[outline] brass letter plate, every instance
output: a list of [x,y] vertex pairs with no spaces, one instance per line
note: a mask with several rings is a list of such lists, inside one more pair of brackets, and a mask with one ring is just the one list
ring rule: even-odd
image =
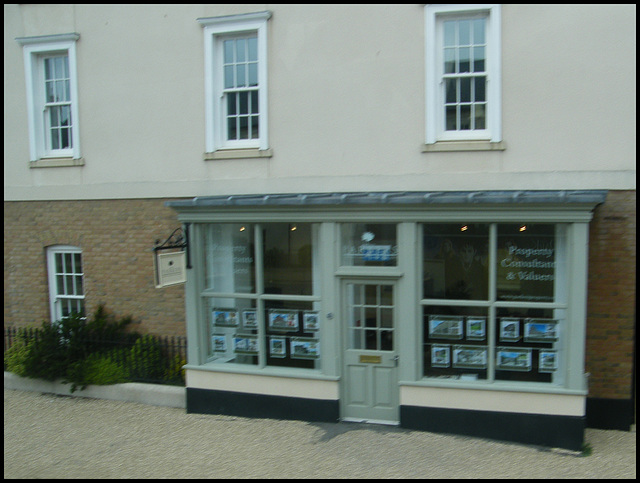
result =
[[381,356],[365,355],[360,355],[359,358],[359,362],[362,363],[372,363],[377,364],[381,363]]

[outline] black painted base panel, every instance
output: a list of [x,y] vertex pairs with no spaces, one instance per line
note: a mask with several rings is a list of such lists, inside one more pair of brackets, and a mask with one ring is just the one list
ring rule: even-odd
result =
[[296,420],[319,422],[339,422],[339,400],[324,400],[266,395],[242,393],[236,392],[201,389],[186,387],[186,408],[188,413],[215,414],[220,414],[247,417]]
[[406,406],[401,406],[400,410],[402,427],[439,433],[444,433],[469,436],[550,447],[562,448],[577,451],[581,450],[584,438],[584,417],[578,417],[514,413]]
[[587,398],[586,403],[586,413],[587,427],[596,429],[617,430],[629,431],[631,426],[635,421],[635,413],[634,400],[630,399]]

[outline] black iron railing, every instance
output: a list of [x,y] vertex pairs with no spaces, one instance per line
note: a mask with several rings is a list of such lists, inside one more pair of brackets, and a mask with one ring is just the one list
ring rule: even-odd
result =
[[[142,382],[179,385],[184,385],[184,379],[182,367],[186,362],[186,338],[181,336],[167,337],[152,335],[127,334],[117,337],[102,337],[94,335],[88,338],[73,341],[74,347],[74,357],[86,362],[86,366],[93,362],[101,371],[100,364],[104,367],[110,365],[112,372],[114,367],[130,382]],[[4,327],[4,353],[18,344],[28,349],[30,343],[41,338],[41,329],[35,328],[26,328]],[[4,370],[10,370],[7,366],[7,357],[4,357]],[[59,344],[64,345],[66,341],[62,340]]]

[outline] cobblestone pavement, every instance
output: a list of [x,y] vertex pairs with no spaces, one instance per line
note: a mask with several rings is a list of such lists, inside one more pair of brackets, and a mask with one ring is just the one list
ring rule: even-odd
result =
[[588,457],[572,452],[372,425],[314,423],[193,414],[187,414],[183,409],[160,407],[117,401],[67,397],[13,390],[4,390],[4,478],[636,478],[636,432],[586,430],[586,441],[593,451]]

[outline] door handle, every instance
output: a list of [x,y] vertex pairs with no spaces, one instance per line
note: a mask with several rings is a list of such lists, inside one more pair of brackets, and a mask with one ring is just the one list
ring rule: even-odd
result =
[[397,355],[396,354],[393,358],[393,361],[396,368],[398,365],[399,356]]

